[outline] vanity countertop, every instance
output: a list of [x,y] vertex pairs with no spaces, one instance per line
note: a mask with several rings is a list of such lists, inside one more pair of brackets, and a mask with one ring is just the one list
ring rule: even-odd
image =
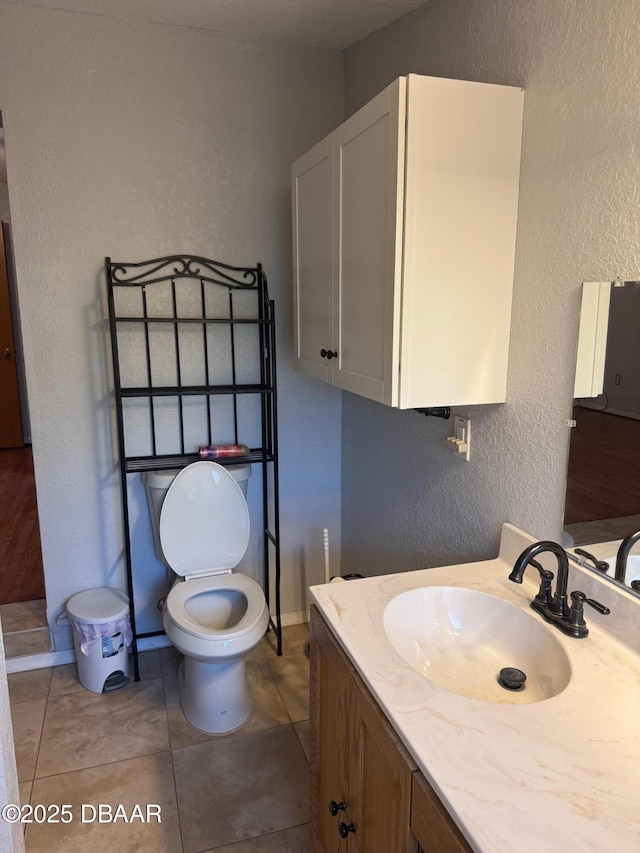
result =
[[[505,524],[498,559],[311,587],[313,599],[395,730],[475,851],[483,853],[552,853],[556,851],[638,853],[640,846],[640,672],[638,602],[617,587],[575,566],[571,569],[569,589],[579,589],[611,606],[610,627],[616,626],[615,634],[605,628],[606,620],[588,607],[585,616],[591,633],[584,639],[572,639],[549,627],[568,653],[573,673],[569,684],[561,693],[545,701],[528,704],[496,704],[473,699],[444,690],[408,666],[387,640],[383,627],[383,612],[389,600],[406,591],[423,586],[461,586],[486,592],[521,607],[545,624],[528,606],[537,589],[536,574],[528,569],[522,586],[507,581],[515,558],[534,539]],[[554,571],[555,558],[538,557]]]

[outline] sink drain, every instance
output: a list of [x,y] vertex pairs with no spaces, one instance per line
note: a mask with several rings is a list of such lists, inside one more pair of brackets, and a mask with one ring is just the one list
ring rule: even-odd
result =
[[520,691],[524,690],[527,675],[522,671],[513,667],[508,667],[500,670],[498,677],[498,683],[505,689],[512,691]]

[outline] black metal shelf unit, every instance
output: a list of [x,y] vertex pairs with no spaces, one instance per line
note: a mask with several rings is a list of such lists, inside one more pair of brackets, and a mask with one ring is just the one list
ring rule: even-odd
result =
[[267,281],[262,266],[236,267],[194,256],[179,255],[135,263],[105,261],[117,420],[126,578],[130,602],[135,680],[139,681],[138,640],[164,633],[160,631],[137,632],[129,504],[128,475],[163,469],[179,469],[199,459],[198,445],[247,443],[249,455],[215,460],[224,466],[247,462],[262,466],[263,562],[262,584],[269,609],[273,582],[274,613],[268,624],[276,635],[278,656],[282,653],[280,590],[280,546],[276,362],[274,303],[268,298]]

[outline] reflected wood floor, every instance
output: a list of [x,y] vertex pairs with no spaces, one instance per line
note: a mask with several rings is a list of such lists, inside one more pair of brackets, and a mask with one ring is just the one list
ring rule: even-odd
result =
[[5,604],[45,598],[44,580],[31,447],[0,450],[0,603]]
[[577,407],[573,413],[578,425],[572,430],[569,457],[565,518],[565,524],[635,515],[640,513],[640,421],[603,412]]

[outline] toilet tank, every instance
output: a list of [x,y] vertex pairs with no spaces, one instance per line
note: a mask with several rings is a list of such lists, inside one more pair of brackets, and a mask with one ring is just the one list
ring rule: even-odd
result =
[[[153,533],[156,556],[159,560],[168,565],[161,546],[159,532],[160,515],[163,502],[168,489],[181,469],[161,470],[142,472],[142,480],[145,486]],[[251,463],[243,463],[224,466],[237,482],[246,499],[248,480],[251,475]]]

